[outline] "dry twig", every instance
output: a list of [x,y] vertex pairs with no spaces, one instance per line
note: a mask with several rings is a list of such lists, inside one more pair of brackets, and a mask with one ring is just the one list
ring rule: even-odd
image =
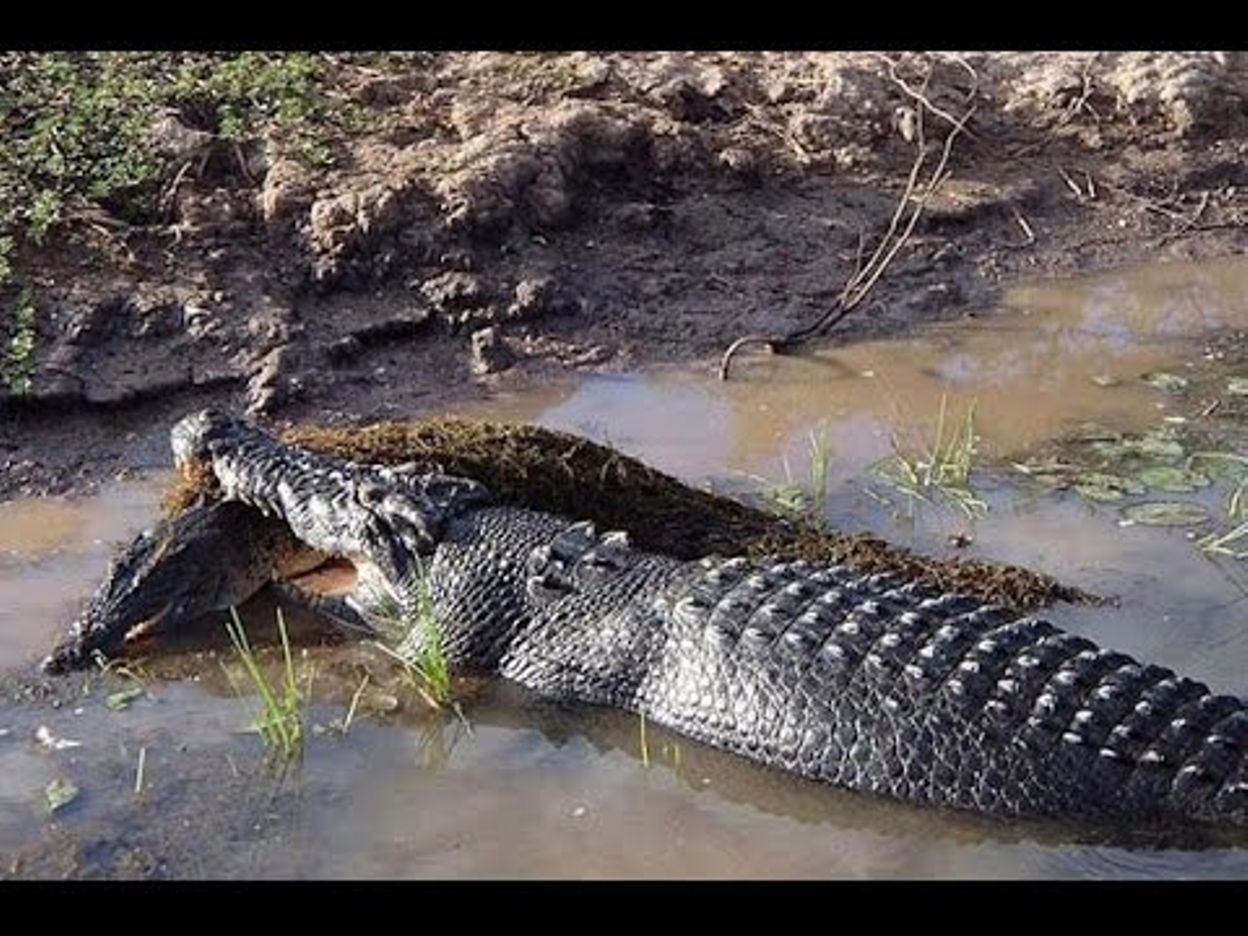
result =
[[[965,123],[933,103],[925,92],[931,76],[931,69],[930,65],[924,79],[923,87],[919,90],[915,90],[902,78],[897,73],[895,60],[888,57],[883,58],[887,64],[890,78],[901,90],[915,100],[925,109],[945,120],[954,129]],[[973,133],[960,128],[959,132],[965,132],[970,139],[978,139]],[[962,61],[963,67],[970,68],[969,64]],[[971,73],[975,75],[972,68]]]
[[[775,352],[788,351],[833,327],[862,303],[899,252],[909,240],[918,221],[932,196],[948,175],[947,165],[955,142],[965,131],[967,123],[976,111],[973,105],[959,119],[935,108],[926,93],[931,74],[930,65],[922,87],[917,92],[895,74],[895,66],[890,62],[890,75],[906,93],[919,102],[916,138],[916,154],[904,189],[883,235],[865,264],[860,261],[864,246],[861,236],[855,271],[848,279],[830,308],[812,324],[780,337],[752,334],[736,339],[725,351],[720,361],[719,376],[721,380],[728,380],[732,358],[741,350],[752,345],[763,345]],[[924,113],[929,110],[950,122],[952,126],[944,141],[939,158],[924,184],[919,181],[928,156],[924,125]]]
[[1035,243],[1036,238],[1033,230],[1020,210],[1015,206],[1011,205],[1010,208],[1016,222],[1022,230],[1027,240],[1021,246],[1029,246]]

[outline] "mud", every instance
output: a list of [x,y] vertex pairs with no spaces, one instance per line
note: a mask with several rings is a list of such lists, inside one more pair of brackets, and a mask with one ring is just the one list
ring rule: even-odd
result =
[[[38,309],[31,392],[0,391],[0,497],[85,489],[130,468],[167,464],[163,428],[182,411],[210,402],[284,421],[372,420],[407,416],[573,372],[623,372],[653,362],[683,360],[709,370],[717,353],[742,333],[782,334],[816,319],[887,226],[914,161],[918,88],[930,63],[925,134],[934,157],[953,117],[976,108],[948,162],[951,173],[865,304],[836,327],[835,342],[904,329],[934,319],[986,313],[1008,283],[1143,260],[1205,258],[1243,248],[1246,63],[1244,54],[985,54],[927,57],[866,54],[441,54],[392,71],[341,65],[340,89],[376,114],[374,130],[336,142],[337,166],[313,171],[274,144],[230,172],[188,173],[170,225],[134,229],[108,217],[71,226],[57,239],[17,257],[23,287],[31,287]],[[0,320],[0,340],[7,348],[15,323]]]

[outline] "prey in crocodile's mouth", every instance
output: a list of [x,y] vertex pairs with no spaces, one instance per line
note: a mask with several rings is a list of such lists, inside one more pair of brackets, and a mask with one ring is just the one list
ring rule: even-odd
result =
[[356,591],[359,578],[357,567],[351,562],[344,558],[323,557],[321,562],[313,567],[281,575],[277,581],[293,587],[306,594],[322,597],[350,595]]

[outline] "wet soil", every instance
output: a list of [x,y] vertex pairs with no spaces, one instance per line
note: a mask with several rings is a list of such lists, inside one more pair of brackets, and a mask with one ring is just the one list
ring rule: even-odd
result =
[[[722,348],[744,333],[782,334],[817,319],[887,227],[914,163],[919,89],[936,110],[923,112],[931,167],[955,117],[976,108],[950,153],[950,174],[864,305],[837,326],[832,344],[905,329],[937,319],[989,314],[1007,284],[1125,263],[1220,256],[1243,248],[1246,66],[1243,54],[990,54],[884,57],[864,53],[776,54],[443,54],[394,70],[342,66],[340,88],[377,115],[375,129],[336,141],[337,165],[314,171],[273,145],[233,170],[191,171],[179,182],[171,224],[134,229],[112,218],[88,219],[16,259],[38,310],[30,392],[0,389],[0,497],[87,489],[128,470],[168,464],[165,428],[186,409],[207,404],[243,409],[273,420],[331,422],[404,417],[577,373],[623,373],[656,362],[684,361],[708,373]],[[16,323],[0,320],[0,341],[7,347]]]

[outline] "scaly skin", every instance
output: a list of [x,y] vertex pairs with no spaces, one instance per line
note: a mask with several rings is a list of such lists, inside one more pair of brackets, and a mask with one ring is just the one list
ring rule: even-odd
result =
[[[912,801],[995,813],[1125,823],[1181,818],[1248,825],[1248,712],[1241,701],[1061,631],[1046,622],[960,596],[934,593],[912,583],[797,563],[752,563],[742,559],[684,562],[631,550],[621,534],[598,535],[589,525],[519,508],[494,506],[474,482],[359,465],[282,445],[248,424],[209,412],[186,418],[173,432],[176,458],[208,462],[227,495],[283,520],[298,540],[324,554],[349,558],[361,571],[356,607],[366,616],[388,597],[410,613],[417,605],[416,572],[426,571],[448,655],[456,666],[497,673],[550,698],[622,707],[695,738],[774,767],[837,785]],[[103,618],[81,628],[78,637],[109,632],[113,624]],[[256,581],[256,572],[221,573],[236,583]]]

